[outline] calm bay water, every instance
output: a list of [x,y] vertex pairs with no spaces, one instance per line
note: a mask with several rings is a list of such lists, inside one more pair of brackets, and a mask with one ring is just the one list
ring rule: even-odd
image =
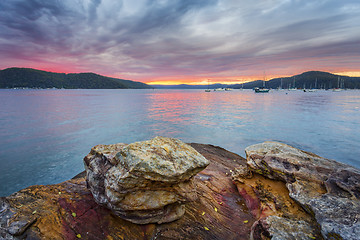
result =
[[5,196],[30,185],[58,183],[69,179],[84,169],[82,159],[95,144],[128,143],[150,139],[158,135],[178,138],[186,142],[207,143],[220,146],[244,156],[244,147],[269,140],[280,141],[310,152],[360,168],[360,91],[344,91],[340,92],[322,91],[306,93],[299,91],[275,91],[265,94],[256,94],[251,90],[224,92],[215,92],[207,93],[202,90],[4,90],[0,91],[0,196]]

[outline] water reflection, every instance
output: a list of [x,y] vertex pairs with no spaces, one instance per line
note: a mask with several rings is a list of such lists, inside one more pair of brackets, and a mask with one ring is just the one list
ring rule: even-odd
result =
[[212,92],[208,93],[201,90],[18,90],[0,90],[1,109],[0,114],[0,143],[3,148],[0,152],[0,182],[9,184],[0,184],[0,195],[6,195],[29,185],[56,183],[70,178],[83,170],[82,159],[94,145],[122,142],[127,143],[149,139],[157,135],[179,138],[187,142],[207,143],[220,146],[244,156],[244,148],[250,145],[268,140],[274,140],[284,142],[320,155],[360,167],[359,157],[360,153],[360,91],[346,91],[338,93],[323,91],[312,93],[276,91],[266,94],[256,94],[251,91]]

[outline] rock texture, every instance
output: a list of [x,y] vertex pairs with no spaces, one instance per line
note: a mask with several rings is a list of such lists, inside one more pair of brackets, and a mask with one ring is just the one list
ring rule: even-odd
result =
[[[190,146],[177,139],[161,137],[156,137],[148,141],[134,143],[124,146],[125,145],[96,146],[84,160],[88,186],[96,201],[112,210],[115,214],[127,220],[138,224],[159,223],[170,222],[178,219],[184,214],[185,210],[184,203],[196,200],[197,196],[194,190],[195,187],[192,180],[193,176],[205,168],[210,162]],[[118,151],[116,154],[107,154],[113,150]]]
[[[123,144],[95,146],[85,160],[89,163],[87,167],[104,166],[92,172],[92,178],[105,183],[89,190],[86,186],[85,172],[73,179],[56,185],[40,186],[32,186],[7,197],[0,198],[0,239],[158,239],[277,239],[358,239],[359,231],[359,170],[294,148],[284,144],[272,142],[267,142],[246,148],[247,160],[216,146],[197,144],[190,144],[211,163],[207,167],[192,178],[192,194],[197,196],[194,201],[183,204],[184,215],[179,220],[163,223],[135,224],[119,217],[106,207],[107,196],[99,197],[107,192],[104,174],[121,161],[117,154],[124,151],[128,145]],[[154,206],[150,201],[141,201],[138,206]],[[105,199],[101,205],[94,200],[96,194],[99,201]],[[151,177],[158,178],[159,174],[150,174]],[[169,177],[170,183],[174,177]]]
[[[332,239],[359,239],[360,229],[360,171],[350,166],[320,157],[314,154],[299,150],[288,145],[276,142],[266,142],[245,148],[248,166],[238,169],[233,176],[241,194],[247,199],[253,212],[259,220],[253,227],[258,229],[257,234],[259,238],[266,238],[270,236],[274,239],[287,239],[284,234],[291,232],[295,239],[303,239],[310,238],[317,239],[321,238]],[[257,182],[252,181],[252,175],[261,175],[270,184],[261,184],[257,176]],[[275,189],[276,182],[286,183],[286,189]],[[292,208],[296,203],[300,204],[301,208]],[[294,233],[303,235],[294,236]],[[251,207],[256,205],[261,207]],[[318,223],[318,229],[315,228]]]
[[[190,145],[210,161],[209,166],[194,177],[193,182],[198,199],[190,203],[185,204],[185,214],[179,220],[168,223],[138,225],[122,219],[113,214],[109,209],[96,203],[91,193],[87,188],[84,174],[79,174],[77,178],[59,184],[42,186],[32,186],[5,198],[0,198],[0,239],[89,239],[93,240],[108,239],[142,239],[202,239],[206,240],[217,239],[249,239],[251,227],[255,220],[248,211],[245,203],[238,193],[236,187],[232,182],[230,171],[240,164],[245,164],[245,159],[221,148],[208,145],[192,144]],[[110,158],[114,152],[102,150],[104,146],[95,147],[104,153],[96,155]],[[116,149],[124,147],[120,145],[110,147]],[[94,149],[93,155],[97,154]]]

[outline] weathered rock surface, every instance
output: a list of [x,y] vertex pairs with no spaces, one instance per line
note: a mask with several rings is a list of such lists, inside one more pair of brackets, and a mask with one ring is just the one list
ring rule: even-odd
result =
[[[193,191],[197,196],[196,200],[184,204],[185,215],[176,221],[159,224],[135,224],[117,216],[103,204],[97,204],[90,190],[86,187],[85,172],[73,179],[59,184],[43,186],[32,186],[7,197],[0,198],[0,239],[209,239],[357,239],[359,214],[358,203],[359,199],[359,170],[333,161],[321,158],[313,154],[301,151],[284,144],[267,142],[246,148],[247,161],[241,157],[218,147],[208,145],[190,144],[210,162],[209,166],[193,177]],[[102,174],[115,165],[115,155],[127,146],[123,144],[101,145],[94,148],[87,157],[95,159],[92,164],[106,166],[93,173],[94,178],[104,179]],[[95,190],[102,195],[106,189],[101,186]]]
[[[197,196],[195,192],[192,177],[197,173],[204,169],[210,162],[189,145],[184,143],[177,139],[161,137],[155,137],[154,139],[142,142],[137,142],[127,145],[96,146],[84,160],[87,177],[87,181],[89,188],[97,202],[109,208],[117,215],[127,220],[138,224],[159,223],[170,222],[179,219],[185,212],[184,203],[196,200]],[[110,154],[113,150],[118,151],[116,154]]]
[[[247,157],[248,168],[241,168],[236,171],[233,177],[238,186],[240,193],[253,205],[257,204],[262,207],[252,209],[259,219],[257,228],[263,231],[262,237],[271,236],[275,239],[284,239],[284,234],[290,230],[283,224],[288,221],[297,222],[291,226],[297,225],[298,231],[293,228],[292,232],[305,232],[300,229],[310,229],[309,226],[314,226],[315,220],[321,230],[322,236],[315,229],[306,231],[307,237],[319,239],[320,236],[328,239],[359,239],[360,229],[360,171],[353,167],[320,157],[314,154],[299,150],[285,144],[274,142],[266,142],[251,146],[245,149]],[[264,181],[274,181],[267,186],[252,181],[251,174],[265,176]],[[286,182],[286,190],[274,189],[276,182]],[[299,203],[301,208],[291,210],[290,206],[296,206],[295,203]],[[305,239],[305,236],[299,236],[294,239]],[[303,210],[310,214],[304,214]],[[313,215],[313,220],[309,215]],[[279,222],[278,217],[282,218]]]
[[[129,240],[142,239],[238,239],[249,239],[251,227],[255,220],[247,210],[245,203],[238,193],[236,187],[232,182],[230,171],[240,164],[245,164],[245,159],[221,148],[208,145],[196,144],[190,145],[210,161],[209,166],[194,177],[193,182],[195,186],[194,190],[198,197],[195,201],[185,204],[185,214],[178,220],[171,223],[138,225],[122,219],[113,214],[109,209],[96,203],[91,193],[87,188],[84,174],[79,174],[77,178],[59,184],[42,186],[32,186],[7,197],[0,199],[0,239],[125,239]],[[112,154],[111,150],[108,154]]]

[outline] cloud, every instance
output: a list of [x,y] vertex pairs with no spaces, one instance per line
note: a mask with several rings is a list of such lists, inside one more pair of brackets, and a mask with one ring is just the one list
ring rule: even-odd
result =
[[[306,2],[295,0],[274,0],[262,1],[242,0],[125,0],[121,1],[103,0],[2,0],[0,4],[0,53],[4,58],[0,67],[4,68],[16,63],[36,67],[36,62],[41,61],[44,67],[48,66],[75,71],[91,71],[111,76],[140,80],[170,78],[221,76],[226,77],[255,74],[266,69],[282,74],[289,71],[313,66],[312,62],[325,61],[331,68],[336,68],[336,55],[343,63],[353,61],[358,63],[358,51],[352,51],[360,39],[360,3],[356,0],[341,1],[333,0],[323,0]],[[350,68],[358,68],[350,63]]]

